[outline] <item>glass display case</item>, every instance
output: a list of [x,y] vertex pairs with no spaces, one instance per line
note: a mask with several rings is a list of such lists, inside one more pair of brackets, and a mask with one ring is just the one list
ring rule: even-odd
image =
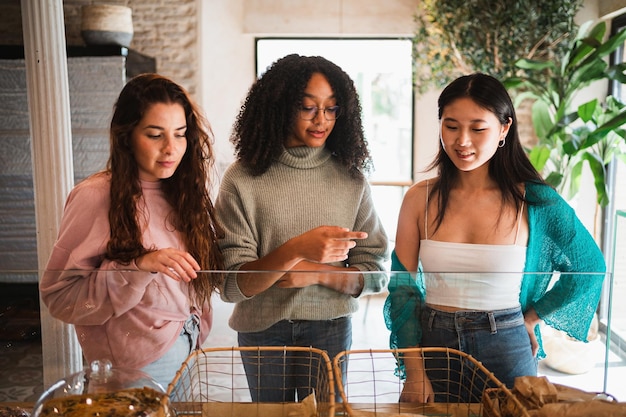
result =
[[[625,298],[618,293],[624,289],[621,283],[626,272],[624,260],[617,256],[615,264],[615,279],[609,274],[572,274],[573,279],[604,280],[614,291],[612,310],[606,329],[592,326],[589,332],[589,343],[577,342],[544,326],[542,332],[544,349],[552,361],[547,359],[539,362],[539,373],[555,383],[569,386],[592,392],[607,392],[619,400],[626,400],[626,388],[621,381],[626,375],[626,365],[615,348],[623,349],[624,313],[626,306],[620,301]],[[365,294],[358,298],[347,297],[346,302],[352,306],[352,349],[388,349],[390,334],[383,317],[387,292],[386,288],[379,294]],[[218,294],[214,294],[212,301],[213,307],[213,328],[202,347],[226,347],[238,345],[237,334],[229,325],[229,319],[233,311],[234,304],[223,301]],[[25,351],[23,358],[13,358],[5,367],[5,373],[13,369],[14,374],[4,378],[12,387],[6,390],[20,391],[20,384],[27,386],[33,367],[40,363],[44,369],[47,365],[40,355],[42,340],[35,338],[30,342],[37,344],[39,349]],[[522,274],[468,274],[435,273],[430,279],[440,279],[453,286],[455,282],[483,280],[483,285],[491,280],[524,279]],[[346,272],[330,277],[337,280],[350,279],[352,274],[362,274],[366,281],[390,280],[397,283],[399,277],[408,282],[415,279],[416,275],[403,272],[385,271],[381,272]],[[102,279],[134,281],[136,275],[147,274],[139,271],[98,271]],[[89,271],[58,271],[66,278],[89,275]],[[626,226],[626,213],[621,213],[616,226],[618,236]],[[0,274],[9,274],[38,273],[37,271],[5,271]],[[225,271],[201,271],[200,277],[218,273],[224,275]],[[86,309],[95,307],[89,300],[78,300]],[[270,272],[250,271],[237,274],[254,274],[261,276]],[[30,363],[31,369],[18,368],[20,363]],[[18,346],[25,341],[14,341],[12,346]],[[30,400],[38,398],[31,390]],[[318,306],[323,310],[328,309],[328,304]],[[39,395],[42,388],[41,381],[33,381],[39,384]],[[0,384],[0,400],[3,395],[3,388]],[[561,277],[558,273],[553,275],[553,280]],[[563,363],[570,365],[563,369]],[[10,347],[7,343],[7,353]]]

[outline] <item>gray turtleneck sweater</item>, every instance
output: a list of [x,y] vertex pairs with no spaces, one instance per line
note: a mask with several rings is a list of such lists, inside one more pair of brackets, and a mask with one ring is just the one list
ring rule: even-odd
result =
[[[225,172],[216,202],[216,208],[220,223],[224,227],[226,235],[220,244],[228,270],[237,271],[244,264],[257,260],[292,238],[319,226],[328,225],[345,227],[351,230],[368,232],[368,239],[356,240],[357,246],[350,250],[346,263],[362,271],[382,271],[388,256],[388,239],[374,207],[369,186],[366,180],[352,178],[344,167],[335,161],[330,152],[324,148],[295,147],[286,149],[276,162],[261,176],[251,176],[240,162],[233,163]],[[350,315],[358,309],[358,301],[353,297],[319,285],[296,289],[272,287],[254,297],[246,297],[237,285],[237,274],[228,274],[221,292],[222,300],[236,303],[229,325],[235,330],[241,332],[263,331],[280,320],[326,320]],[[379,292],[386,286],[388,277],[386,273],[364,273],[364,287],[361,294]]]

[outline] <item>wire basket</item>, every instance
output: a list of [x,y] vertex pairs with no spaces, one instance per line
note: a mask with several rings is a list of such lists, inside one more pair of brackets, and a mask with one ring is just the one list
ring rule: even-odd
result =
[[[232,417],[278,416],[301,417],[330,417],[334,416],[335,400],[335,388],[332,364],[326,352],[315,348],[299,347],[220,347],[195,350],[184,362],[169,385],[167,391],[173,416]],[[276,385],[272,387],[266,383],[258,384],[260,377],[275,377]],[[271,363],[271,369],[266,368]]]
[[[444,348],[409,348],[405,349],[358,350],[344,351],[334,358],[333,365],[337,387],[341,398],[336,399],[349,417],[399,415],[441,416],[460,417],[501,417],[494,401],[484,402],[483,393],[489,389],[496,389],[499,395],[505,395],[516,408],[517,416],[529,417],[527,412],[509,389],[479,362],[470,355],[454,349]],[[404,383],[398,371],[398,360],[409,354],[419,354],[423,365],[428,371],[435,395],[435,403],[399,402]],[[341,366],[347,362],[348,371],[342,374]]]

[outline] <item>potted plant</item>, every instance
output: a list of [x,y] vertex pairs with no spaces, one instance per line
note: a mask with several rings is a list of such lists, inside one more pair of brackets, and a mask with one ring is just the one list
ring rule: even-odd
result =
[[516,62],[516,66],[522,70],[520,76],[507,78],[505,86],[520,92],[516,96],[516,103],[528,98],[535,100],[532,106],[532,120],[538,142],[530,151],[529,156],[534,166],[545,175],[547,181],[566,197],[571,198],[578,192],[584,163],[587,162],[593,176],[598,203],[604,207],[609,201],[605,178],[607,164],[615,158],[623,158],[626,153],[626,131],[622,128],[626,122],[626,108],[616,97],[608,96],[605,100],[593,99],[578,105],[574,104],[577,94],[584,88],[597,81],[608,81],[626,82],[626,64],[609,65],[606,58],[626,41],[626,30],[622,30],[605,40],[606,24],[602,21],[593,26],[591,21],[581,26],[578,34],[569,46],[562,60],[535,60],[523,58]]
[[[545,179],[563,196],[570,199],[578,193],[585,163],[589,168],[593,177],[597,198],[596,208],[606,206],[609,202],[606,178],[606,166],[617,158],[626,160],[626,132],[623,127],[626,123],[626,108],[617,98],[610,95],[604,99],[594,98],[576,105],[576,99],[583,89],[597,82],[626,82],[625,64],[610,65],[607,58],[626,41],[626,31],[622,30],[607,38],[605,21],[594,24],[590,21],[581,26],[577,35],[568,45],[561,59],[543,60],[522,59],[516,62],[521,74],[503,81],[507,87],[519,92],[515,98],[517,104],[527,99],[534,100],[531,108],[534,131],[538,141],[529,151],[529,157],[535,168],[544,174]],[[548,328],[544,333],[544,348],[547,354],[546,365],[558,371],[573,374],[584,373],[592,369],[587,365],[594,345],[580,342],[569,337],[564,333]],[[588,337],[589,342],[597,340],[597,331],[591,328]]]

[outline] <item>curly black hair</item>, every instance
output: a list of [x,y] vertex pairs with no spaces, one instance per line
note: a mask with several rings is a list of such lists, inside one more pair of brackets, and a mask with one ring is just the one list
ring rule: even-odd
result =
[[371,170],[372,162],[363,130],[361,118],[361,104],[353,81],[347,73],[334,63],[320,56],[303,56],[292,54],[279,59],[269,66],[265,73],[252,85],[235,121],[230,141],[234,144],[237,158],[256,176],[263,174],[284,150],[284,144],[293,129],[298,110],[302,104],[305,87],[314,73],[321,73],[326,77],[335,95],[337,104],[341,109],[341,114],[327,140],[325,145],[342,165],[346,167],[352,176],[358,177]]

